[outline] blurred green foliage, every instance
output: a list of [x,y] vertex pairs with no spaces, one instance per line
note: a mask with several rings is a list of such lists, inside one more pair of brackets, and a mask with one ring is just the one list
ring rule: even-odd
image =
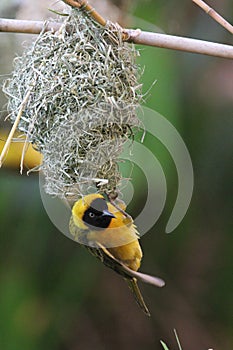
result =
[[[143,237],[142,244],[145,255],[142,270],[162,277],[168,282],[164,289],[158,290],[142,285],[144,295],[152,314],[151,319],[147,319],[138,308],[124,282],[111,271],[107,270],[83,249],[60,233],[49,220],[43,208],[39,192],[37,175],[19,176],[17,171],[0,170],[0,349],[12,350],[119,349],[161,349],[160,338],[166,343],[169,349],[176,349],[177,345],[174,339],[173,328],[177,329],[183,349],[198,350],[211,348],[229,350],[233,343],[233,304],[232,299],[233,287],[232,272],[233,268],[232,251],[233,240],[230,213],[233,195],[231,183],[232,137],[232,62],[221,59],[140,46],[141,54],[139,63],[146,68],[142,79],[145,93],[153,82],[157,80],[146,98],[146,105],[162,114],[174,124],[187,144],[194,166],[195,184],[192,202],[186,217],[173,234],[165,235],[164,230],[176,196],[177,175],[171,158],[160,141],[148,138],[147,145],[161,162],[168,181],[168,197],[164,212],[152,231]],[[129,13],[155,24],[167,32],[186,36],[204,38],[222,42],[230,42],[230,35],[198,9],[190,2],[137,0],[128,6]],[[145,199],[145,186],[139,170],[135,169],[135,180],[138,191],[130,211],[134,217]],[[215,8],[227,16],[233,8],[230,0],[215,1]],[[11,55],[1,61],[1,74],[7,73],[15,50],[11,49]],[[1,45],[9,44],[9,40],[3,39]],[[145,25],[144,29],[151,29],[151,24]],[[133,24],[137,27],[137,18]]]

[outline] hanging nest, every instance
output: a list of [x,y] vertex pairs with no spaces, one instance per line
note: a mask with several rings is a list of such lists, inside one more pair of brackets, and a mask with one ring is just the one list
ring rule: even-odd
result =
[[93,186],[97,186],[98,190],[111,194],[116,191],[122,179],[118,169],[118,163],[123,145],[132,135],[133,131],[139,124],[136,114],[136,110],[141,100],[141,86],[138,81],[139,77],[139,69],[135,61],[138,53],[133,46],[122,42],[122,32],[120,26],[110,23],[105,27],[100,26],[84,11],[73,9],[58,32],[54,33],[50,31],[41,33],[33,44],[25,51],[21,57],[17,57],[14,62],[14,69],[11,79],[5,81],[3,90],[8,97],[8,108],[12,122],[16,119],[17,114],[26,93],[31,89],[30,95],[18,126],[35,148],[43,154],[43,163],[40,167],[45,176],[45,190],[48,194],[62,198],[70,196],[77,198],[81,195],[85,195]]

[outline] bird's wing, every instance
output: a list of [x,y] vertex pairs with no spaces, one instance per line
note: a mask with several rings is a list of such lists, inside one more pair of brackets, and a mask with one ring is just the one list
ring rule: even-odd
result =
[[86,230],[79,229],[74,223],[72,216],[70,222],[70,231],[76,241],[82,245],[84,245],[88,249],[90,253],[99,259],[108,267],[114,270],[125,278],[130,279],[135,278],[140,281],[146,283],[159,287],[164,287],[165,283],[162,279],[146,274],[142,273],[132,270],[125,265],[120,261],[113,256],[106,247],[104,247],[101,243],[95,242],[89,242],[87,239],[87,234]]
[[87,247],[90,252],[97,257],[107,266],[113,269],[117,272],[124,276],[126,278],[130,279],[135,278],[140,281],[146,283],[159,287],[164,287],[165,283],[162,279],[149,275],[135,271],[132,270],[125,265],[111,254],[108,249],[103,246],[102,244],[98,243],[97,244],[100,249],[93,248],[89,247]]

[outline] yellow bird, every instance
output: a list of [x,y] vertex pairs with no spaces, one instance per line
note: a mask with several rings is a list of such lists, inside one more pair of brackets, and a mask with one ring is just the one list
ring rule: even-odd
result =
[[[11,142],[10,146],[6,155],[4,158],[3,168],[11,168],[15,169],[15,168],[19,169],[21,161],[21,159],[24,147],[25,140],[20,133],[16,133],[15,132],[14,137],[17,141],[18,142]],[[35,150],[31,144],[27,142],[26,145],[26,151],[23,160],[23,164],[24,168],[29,169],[31,169],[38,166],[42,163],[42,156],[39,152]],[[5,139],[6,141],[8,135],[4,129],[0,129],[0,155],[5,145]]]
[[100,194],[90,194],[78,200],[74,205],[72,209],[72,215],[70,221],[70,232],[74,237],[77,242],[85,246],[94,256],[98,258],[108,267],[112,269],[125,278],[131,289],[138,304],[149,317],[150,313],[144,301],[138,286],[137,280],[161,287],[166,283],[159,278],[137,272],[140,266],[142,257],[142,251],[138,240],[139,235],[131,217],[125,212],[126,206],[123,201],[109,202]]

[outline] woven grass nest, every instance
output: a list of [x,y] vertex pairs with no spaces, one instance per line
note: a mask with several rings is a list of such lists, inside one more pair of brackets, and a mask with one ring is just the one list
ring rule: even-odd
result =
[[122,42],[122,32],[119,26],[110,23],[105,27],[100,26],[86,13],[80,10],[73,9],[62,25],[58,32],[43,32],[37,38],[24,52],[22,56],[15,59],[12,77],[5,82],[3,90],[8,97],[8,108],[11,121],[14,122],[26,93],[30,90],[30,94],[18,126],[19,130],[26,135],[35,148],[43,154],[43,163],[40,167],[45,176],[45,190],[48,194],[62,198],[72,197],[77,198],[88,193],[93,186],[99,191],[111,194],[117,191],[122,178],[118,168],[119,157],[124,144],[132,135],[133,131],[139,124],[136,114],[136,110],[141,100],[141,86],[138,81],[141,72],[136,62],[138,52],[133,45]]

